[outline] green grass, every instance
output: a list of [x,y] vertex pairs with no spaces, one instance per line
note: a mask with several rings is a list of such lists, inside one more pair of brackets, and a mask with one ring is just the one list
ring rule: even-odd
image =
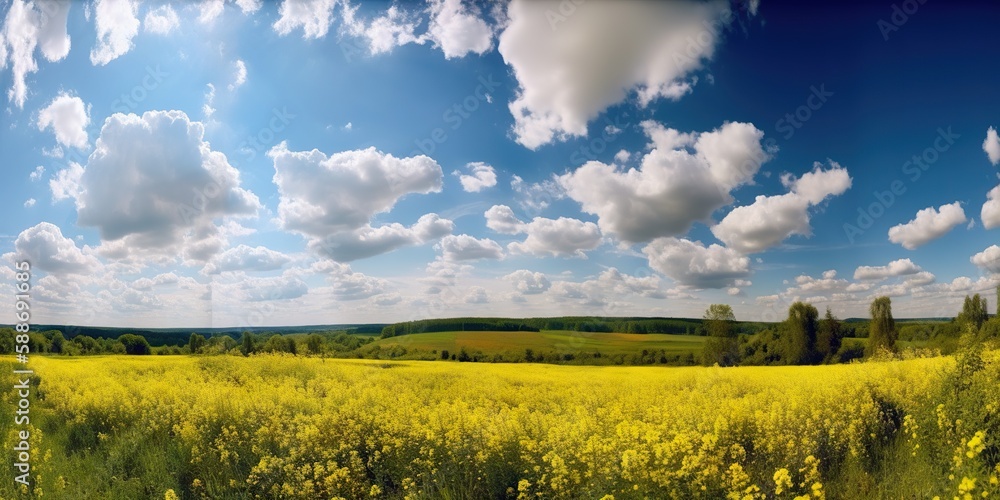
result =
[[603,355],[630,354],[644,350],[655,351],[662,350],[673,354],[700,353],[706,337],[686,335],[651,334],[596,333],[552,330],[538,332],[468,331],[424,333],[399,336],[378,340],[373,344],[385,348],[398,346],[411,350],[439,351],[444,350],[455,353],[464,348],[470,351],[480,351],[486,354],[513,352],[524,352],[527,348],[539,352],[556,351],[560,352],[575,351],[586,353],[599,352]]

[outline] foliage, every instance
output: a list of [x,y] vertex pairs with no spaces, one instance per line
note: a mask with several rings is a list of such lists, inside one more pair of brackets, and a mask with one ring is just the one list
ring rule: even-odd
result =
[[733,325],[735,318],[732,308],[728,305],[722,304],[711,304],[704,314],[705,325],[709,336],[702,354],[703,358],[703,364],[710,365],[717,364],[721,366],[731,366],[737,364],[739,360],[739,341]]
[[783,346],[782,353],[782,359],[785,364],[811,364],[816,362],[816,341],[818,312],[816,308],[810,304],[801,302],[794,302],[789,309],[789,316],[779,328]]
[[189,352],[193,354],[200,353],[205,346],[207,342],[204,336],[197,333],[192,333],[189,339],[188,346]]
[[[680,368],[665,370],[437,362],[417,363],[318,359],[284,354],[243,357],[39,358],[33,361],[40,380],[32,407],[35,492],[56,498],[530,498],[788,498],[918,498],[995,495],[1000,424],[997,355],[980,351],[958,357],[818,367]],[[0,406],[0,433],[12,430],[11,405]],[[9,478],[0,483],[0,497],[19,497]],[[14,383],[6,361],[0,382],[9,391]]]
[[894,351],[898,334],[891,310],[891,299],[885,295],[874,299],[870,307],[871,322],[867,352],[870,354],[882,349]]
[[971,297],[966,295],[963,305],[962,311],[956,319],[961,324],[967,329],[977,333],[989,317],[987,310],[987,301],[977,293]]
[[118,340],[124,348],[124,353],[132,355],[147,355],[151,353],[151,347],[144,337],[133,334],[124,334],[118,338]]

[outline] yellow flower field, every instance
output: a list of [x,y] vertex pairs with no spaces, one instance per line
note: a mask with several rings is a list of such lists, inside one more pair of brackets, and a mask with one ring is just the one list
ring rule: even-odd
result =
[[[899,496],[900,492],[979,498],[998,493],[992,431],[958,419],[962,409],[934,399],[954,371],[952,358],[809,367],[711,368],[597,367],[335,360],[287,356],[219,357],[175,356],[143,357],[33,358],[39,380],[32,422],[42,433],[35,468],[35,494],[59,498],[839,498]],[[996,379],[996,363],[989,361],[970,378],[969,390],[995,413],[998,393],[977,391],[973,378]],[[910,474],[930,477],[919,482],[906,479]]]

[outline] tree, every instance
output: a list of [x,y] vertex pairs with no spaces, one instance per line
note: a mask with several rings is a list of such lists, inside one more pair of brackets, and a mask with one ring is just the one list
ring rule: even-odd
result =
[[973,333],[978,333],[982,326],[988,318],[987,306],[986,299],[981,297],[978,293],[971,297],[966,296],[963,305],[963,309],[957,319],[965,328],[973,330]]
[[51,341],[50,348],[50,352],[55,353],[63,353],[65,340],[61,332],[57,331],[53,334]]
[[870,355],[876,352],[880,349],[887,349],[894,352],[898,334],[892,314],[891,307],[891,299],[886,296],[882,296],[875,299],[870,306],[870,313],[871,319],[867,354]]
[[207,342],[204,336],[197,333],[192,333],[189,340],[188,345],[189,350],[192,354],[199,353],[205,346]]
[[816,335],[815,350],[818,361],[829,362],[834,355],[839,351],[843,336],[840,322],[833,315],[829,307],[827,307],[825,317],[819,324]]
[[308,336],[306,342],[306,346],[309,353],[314,354],[318,354],[323,351],[324,339],[321,335],[313,333]]
[[703,362],[708,365],[717,364],[721,366],[731,366],[739,362],[739,349],[737,333],[733,326],[735,316],[730,306],[725,304],[711,304],[704,314],[705,325],[709,338],[705,343],[703,354]]
[[816,342],[818,311],[813,305],[802,302],[795,302],[789,309],[789,316],[781,326],[781,335],[783,342],[782,357],[785,364],[807,364],[816,362],[817,358],[815,346]]
[[252,353],[256,351],[256,344],[253,333],[249,331],[244,331],[242,335],[241,342],[241,351],[244,356],[248,356]]
[[123,345],[125,354],[136,355],[147,355],[151,353],[151,348],[147,340],[143,336],[132,334],[124,334],[117,339]]

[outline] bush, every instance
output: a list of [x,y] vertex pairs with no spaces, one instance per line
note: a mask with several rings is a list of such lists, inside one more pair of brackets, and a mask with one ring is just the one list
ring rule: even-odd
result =
[[139,335],[131,334],[124,334],[118,338],[118,342],[120,342],[124,349],[124,353],[132,355],[147,355],[151,353],[151,349],[150,345],[145,338]]

